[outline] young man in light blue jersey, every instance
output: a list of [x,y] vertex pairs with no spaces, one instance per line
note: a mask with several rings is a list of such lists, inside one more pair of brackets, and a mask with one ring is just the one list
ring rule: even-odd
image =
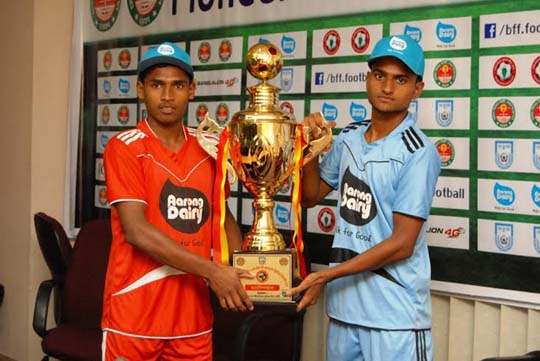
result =
[[[332,361],[432,361],[430,278],[430,264],[425,234],[425,221],[429,215],[440,167],[440,158],[434,146],[418,127],[408,109],[410,101],[420,96],[423,89],[424,56],[421,47],[408,36],[397,35],[381,39],[376,45],[368,61],[370,69],[366,83],[368,99],[372,107],[372,120],[353,123],[344,128],[321,163],[310,162],[303,169],[303,206],[313,207],[333,189],[339,192],[337,208],[339,214],[331,252],[329,268],[311,274],[297,287],[292,289],[291,294],[305,293],[297,308],[302,309],[317,302],[321,291],[326,284],[327,312],[330,319],[327,343],[327,360]],[[304,119],[304,125],[311,126],[313,138],[318,138],[323,129],[332,127],[318,114],[312,114]]]

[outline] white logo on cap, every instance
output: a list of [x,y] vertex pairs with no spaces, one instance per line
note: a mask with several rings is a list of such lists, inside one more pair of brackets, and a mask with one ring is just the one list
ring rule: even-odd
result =
[[406,49],[407,47],[407,43],[403,40],[399,38],[395,37],[392,37],[389,44],[392,48],[398,51],[402,51]]
[[163,44],[158,47],[157,52],[163,55],[171,55],[175,53],[174,48],[169,45],[165,44]]

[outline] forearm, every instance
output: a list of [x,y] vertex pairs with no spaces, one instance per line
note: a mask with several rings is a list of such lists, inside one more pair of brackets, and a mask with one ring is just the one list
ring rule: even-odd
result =
[[232,252],[236,250],[240,250],[242,243],[242,236],[240,228],[237,223],[233,216],[227,207],[227,212],[225,220],[225,229],[227,236],[229,251],[232,258]]
[[318,162],[318,156],[310,162],[304,165],[302,169],[302,206],[307,207],[312,207],[318,203],[320,199],[320,191],[321,193],[320,184],[320,176]]

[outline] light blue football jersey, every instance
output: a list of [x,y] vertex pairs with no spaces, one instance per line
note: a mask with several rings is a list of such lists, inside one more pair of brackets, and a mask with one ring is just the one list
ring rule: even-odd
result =
[[[393,213],[400,213],[424,219],[428,218],[440,168],[440,158],[434,146],[421,130],[417,128],[410,113],[388,136],[368,145],[363,135],[370,125],[369,121],[352,123],[343,129],[320,165],[320,177],[339,193],[337,208],[339,214],[330,257],[330,267],[343,262],[383,241],[391,235],[393,227]],[[431,272],[424,225],[416,242],[413,254],[410,258],[388,265],[383,268],[337,279],[327,285],[327,310],[329,317],[345,322],[385,330],[410,330],[429,329],[431,325],[430,276]]]

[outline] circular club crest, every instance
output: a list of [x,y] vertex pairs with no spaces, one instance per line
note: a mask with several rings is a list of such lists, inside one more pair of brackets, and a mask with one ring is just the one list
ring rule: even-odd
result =
[[443,167],[447,167],[452,164],[453,161],[455,157],[455,149],[452,143],[447,139],[439,139],[435,144],[435,146],[439,154],[441,161],[441,166]]
[[111,68],[112,62],[112,54],[110,51],[106,51],[103,56],[103,65],[106,70],[108,70]]
[[442,88],[447,88],[451,86],[454,82],[456,77],[456,67],[451,61],[447,60],[443,60],[438,63],[435,67],[433,72],[435,82]]
[[280,257],[279,264],[282,266],[286,266],[290,263],[289,262],[288,258],[284,257],[282,257],[281,259]]
[[500,128],[507,128],[511,126],[515,118],[515,108],[513,104],[510,100],[504,98],[499,100],[492,106],[492,119],[495,124]]
[[107,192],[106,187],[100,187],[99,190],[98,197],[98,201],[100,205],[105,206],[107,205]]
[[288,114],[293,114],[294,116],[294,109],[293,105],[289,102],[287,101],[283,101],[279,106],[281,111],[282,111]]
[[140,26],[146,26],[153,22],[158,15],[162,6],[163,0],[128,0],[128,5],[129,11],[133,20]]
[[531,68],[531,75],[534,81],[538,84],[540,84],[540,56],[538,56],[533,62]]
[[196,119],[198,123],[202,122],[205,116],[208,112],[208,108],[206,104],[202,103],[203,104],[199,104],[196,110]]
[[217,107],[215,117],[217,122],[222,126],[226,124],[228,122],[229,118],[229,109],[226,103],[220,103]]
[[341,41],[340,36],[338,32],[334,30],[330,30],[324,35],[323,42],[323,49],[327,55],[334,55],[339,49]]
[[242,257],[237,257],[236,260],[236,265],[239,266],[243,266],[245,263],[245,259]]
[[120,106],[117,112],[117,118],[119,122],[120,123],[124,125],[128,123],[130,118],[129,109],[126,105],[121,105],[123,106]]
[[495,63],[493,67],[493,77],[495,81],[498,85],[504,86],[508,86],[512,83],[516,76],[516,67],[514,62],[511,58],[507,57],[500,57]]
[[221,61],[225,62],[229,60],[231,56],[232,52],[232,45],[230,41],[226,39],[220,43],[219,50],[219,56]]
[[198,49],[198,57],[200,62],[203,63],[207,63],[209,60],[211,56],[211,48],[210,43],[206,42],[201,42]]
[[101,115],[101,123],[104,124],[108,124],[110,119],[110,109],[108,105],[106,105],[102,108]]
[[91,14],[94,24],[98,30],[103,32],[109,30],[114,24],[118,16],[121,0],[90,0]]
[[540,128],[540,98],[534,101],[531,107],[530,112],[530,117],[532,122],[536,127]]
[[365,52],[367,49],[370,43],[370,35],[367,29],[366,29],[362,27],[358,27],[353,33],[351,37],[351,44],[353,51],[360,54]]
[[333,210],[331,208],[327,207],[323,207],[319,212],[317,218],[318,224],[321,230],[325,232],[330,232],[334,229],[336,221],[335,214]]
[[265,270],[261,270],[257,272],[255,276],[257,281],[263,283],[267,281],[268,279],[268,274]]
[[128,49],[123,49],[119,54],[118,59],[119,65],[122,69],[126,69],[130,66],[131,62],[131,54]]

